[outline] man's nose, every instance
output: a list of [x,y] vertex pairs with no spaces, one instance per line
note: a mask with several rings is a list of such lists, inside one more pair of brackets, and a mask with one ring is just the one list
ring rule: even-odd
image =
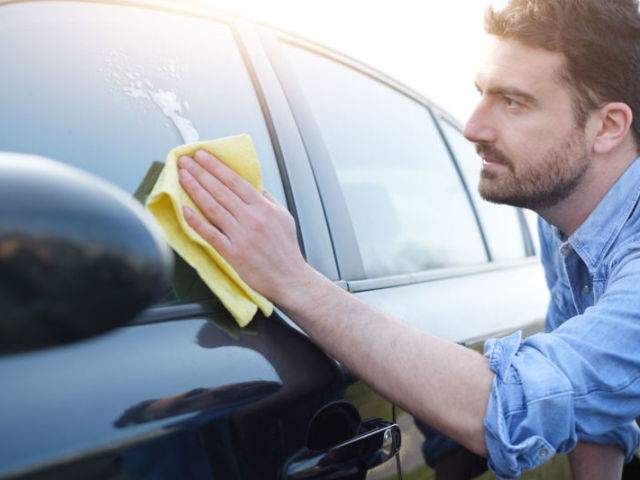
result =
[[488,110],[488,106],[482,99],[472,113],[465,124],[463,131],[464,136],[470,141],[474,143],[494,143],[497,139],[496,130],[491,119],[490,113]]

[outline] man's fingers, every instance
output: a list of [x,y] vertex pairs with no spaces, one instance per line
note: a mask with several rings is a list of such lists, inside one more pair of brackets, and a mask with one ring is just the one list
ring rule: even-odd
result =
[[220,252],[223,253],[228,250],[230,246],[230,242],[227,236],[214,226],[204,221],[188,207],[184,206],[183,209],[183,213],[186,221],[194,230]]
[[266,190],[265,189],[262,193],[263,196],[273,204],[277,206],[281,206],[279,202]]
[[237,221],[233,216],[215,197],[210,194],[190,172],[185,169],[180,169],[179,174],[181,184],[191,198],[198,206],[207,219],[220,231],[228,235],[237,225]]
[[259,194],[251,184],[228,166],[211,154],[203,150],[198,150],[193,157],[198,164],[225,185],[247,204],[253,203],[259,198]]
[[[197,162],[187,156],[179,157],[178,164],[181,170],[186,170],[199,184],[209,194],[233,216],[238,207],[245,203],[238,196],[216,177]],[[201,207],[200,203],[196,202]]]

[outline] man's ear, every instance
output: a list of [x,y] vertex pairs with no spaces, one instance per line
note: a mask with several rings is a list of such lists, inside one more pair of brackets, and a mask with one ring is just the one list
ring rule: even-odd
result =
[[593,148],[595,153],[605,154],[610,152],[623,142],[630,130],[633,118],[633,113],[627,104],[620,102],[610,102],[601,107],[596,115],[598,131],[594,140]]

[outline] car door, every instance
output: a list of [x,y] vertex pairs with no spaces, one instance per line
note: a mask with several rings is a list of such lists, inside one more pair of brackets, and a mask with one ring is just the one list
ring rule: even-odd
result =
[[[348,389],[351,382],[338,365],[278,313],[267,319],[258,315],[248,328],[240,330],[188,264],[177,257],[172,287],[163,300],[128,325],[91,340],[29,352],[0,356],[0,477],[28,479],[89,478],[121,479],[150,478],[278,479],[291,457],[304,448],[313,418],[346,396],[356,401],[368,394]],[[287,121],[267,85],[261,85],[249,56],[258,57],[243,41],[236,20],[201,9],[166,3],[16,2],[0,6],[0,58],[7,67],[1,79],[0,100],[6,113],[0,117],[0,150],[37,154],[62,161],[104,178],[143,201],[169,149],[181,143],[245,133],[250,134],[261,161],[266,188],[298,217],[302,245],[310,262],[331,279],[337,279],[335,259],[314,181],[304,156],[294,155],[302,148],[286,136]],[[326,420],[326,425],[343,425],[339,418]],[[331,478],[353,478],[352,471]]]
[[[547,298],[543,275],[535,257],[533,244],[521,212],[513,208],[480,203],[474,185],[480,163],[453,120],[429,101],[387,77],[344,56],[301,40],[281,35],[270,43],[270,52],[308,150],[330,226],[341,278],[358,297],[401,321],[481,351],[483,340],[522,328],[529,333],[541,329],[545,313]],[[400,459],[402,478],[421,479],[433,478],[435,466],[458,448],[432,429],[397,408],[393,412],[404,436]],[[469,469],[441,478],[470,478],[486,471],[486,462],[466,454],[454,457],[454,463]],[[567,472],[563,459],[544,467],[553,479]]]

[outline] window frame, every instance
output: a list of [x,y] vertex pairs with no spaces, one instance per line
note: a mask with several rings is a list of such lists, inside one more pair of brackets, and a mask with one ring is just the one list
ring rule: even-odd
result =
[[[307,44],[275,30],[271,35],[263,35],[265,49],[285,94],[305,147],[322,204],[325,217],[328,225],[339,275],[342,280],[362,279],[366,278],[360,251],[346,203],[327,149],[322,138],[311,109],[306,100],[304,94],[280,49],[279,41],[286,41],[297,46]],[[319,53],[316,48],[313,53]]]

